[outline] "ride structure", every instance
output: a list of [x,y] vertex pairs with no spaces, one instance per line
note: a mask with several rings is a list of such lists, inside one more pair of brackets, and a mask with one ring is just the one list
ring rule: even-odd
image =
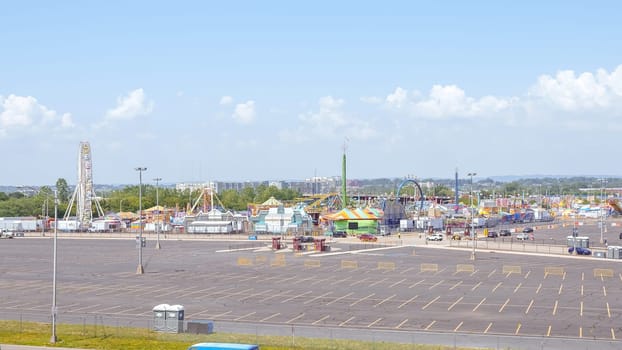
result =
[[79,224],[79,229],[84,230],[89,228],[93,219],[93,212],[92,208],[94,204],[99,217],[103,217],[104,214],[100,204],[99,199],[96,195],[94,189],[92,171],[92,165],[91,148],[89,142],[83,140],[80,144],[78,159],[78,181],[65,213],[63,220],[67,221],[71,215],[74,203],[76,206],[76,219]]

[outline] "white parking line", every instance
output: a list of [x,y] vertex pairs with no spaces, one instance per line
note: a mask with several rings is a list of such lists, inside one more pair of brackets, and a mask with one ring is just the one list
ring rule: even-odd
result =
[[394,328],[398,329],[402,327],[401,326],[405,324],[408,320],[409,319],[406,319],[404,320]]
[[271,289],[257,293],[251,294],[245,297],[238,300],[239,302],[244,301],[248,299],[253,299],[257,297],[257,296],[261,296],[267,294],[268,294],[273,290]]
[[350,321],[356,318],[353,316],[351,317],[345,321],[339,324],[339,327],[341,327],[345,325]]
[[390,300],[396,296],[396,294],[395,294],[391,296],[387,298],[386,298],[378,303],[373,306],[375,307],[380,306],[382,304]]
[[473,291],[479,287],[482,283],[483,282],[479,282],[470,290]]
[[454,289],[463,283],[463,281],[460,281],[458,282],[453,286],[450,288],[449,289],[449,290],[453,290]]
[[532,299],[527,308],[525,312],[525,314],[528,314],[534,302],[534,299]]
[[301,294],[298,294],[288,298],[282,300],[281,303],[285,303],[297,298],[302,297],[303,297],[308,294],[311,294],[312,292],[313,291],[308,291]]
[[420,296],[418,295],[416,295],[407,301],[398,306],[398,309],[401,308],[406,305],[413,301]]
[[486,298],[483,298],[480,302],[472,311],[473,312],[474,312],[485,302]]
[[421,280],[410,286],[409,287],[409,288],[413,288],[422,283],[426,280],[424,279]]
[[301,313],[301,314],[285,322],[287,323],[291,323],[301,318],[305,315],[305,313]]
[[352,306],[353,306],[360,302],[361,302],[375,295],[375,293],[373,293],[369,295],[352,303],[352,304],[349,305]]
[[435,302],[439,299],[440,299],[440,296],[437,296],[436,298],[429,302],[424,306],[423,305],[422,310],[424,310]]
[[369,328],[371,327],[383,319],[384,318],[378,318],[378,319],[366,326]]
[[448,308],[447,310],[449,311],[462,300],[463,300],[463,297],[461,297],[457,300],[449,307]]
[[351,279],[352,277],[353,276],[348,276],[348,277],[341,279],[339,279],[335,281],[330,283],[330,285],[334,285],[340,283],[345,282]]
[[351,292],[347,294],[338,298],[337,298],[332,301],[327,303],[326,305],[329,305],[339,301],[352,295],[353,294],[355,293]]
[[252,312],[250,313],[249,313],[243,316],[242,316],[239,317],[233,320],[238,321],[247,317],[251,316],[257,312]]
[[371,278],[367,277],[363,279],[355,282],[351,284],[350,283],[350,287],[351,287],[364,282],[370,279]]
[[322,318],[312,323],[314,325],[315,325],[329,318],[330,316],[331,315],[327,315]]
[[499,310],[499,313],[501,313],[509,302],[510,301],[509,297],[504,304],[503,304]]
[[429,287],[430,290],[443,283],[445,281],[443,280],[440,281],[433,285]]
[[372,287],[383,282],[387,280],[389,278],[384,278],[384,279],[377,281],[369,285],[368,287]]
[[390,285],[389,284],[389,288],[395,287],[396,286],[402,283],[408,279],[403,279],[401,280]]
[[334,292],[328,292],[318,296],[317,296],[311,299],[305,301],[303,304],[308,304],[313,302],[317,300],[333,293]]

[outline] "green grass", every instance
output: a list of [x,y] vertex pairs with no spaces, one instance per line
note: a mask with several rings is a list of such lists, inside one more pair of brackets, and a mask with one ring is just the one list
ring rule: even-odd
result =
[[262,350],[308,349],[313,350],[359,350],[382,350],[386,349],[405,350],[425,350],[468,349],[440,346],[355,341],[351,340],[303,338],[304,337],[257,336],[253,335],[218,333],[206,335],[160,333],[140,328],[114,327],[99,325],[70,325],[62,324],[57,326],[57,341],[55,345],[50,344],[51,332],[51,325],[42,323],[11,321],[0,321],[0,342],[6,344],[21,345],[52,346],[74,348],[105,350],[142,350],[146,349],[165,350],[186,350],[190,345],[200,342],[230,342],[259,344]]

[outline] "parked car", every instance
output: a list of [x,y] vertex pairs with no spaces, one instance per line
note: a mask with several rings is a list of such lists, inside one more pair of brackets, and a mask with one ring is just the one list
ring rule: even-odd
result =
[[510,231],[506,229],[503,229],[499,231],[499,236],[511,236],[511,232]]
[[578,255],[591,255],[591,250],[587,248],[580,247],[576,247],[576,249],[575,250]]
[[442,241],[443,239],[443,235],[439,233],[435,233],[426,237],[426,240],[431,241]]
[[346,231],[335,231],[332,236],[334,237],[343,238],[347,237],[347,235]]
[[488,238],[497,238],[499,236],[497,232],[493,231],[489,231],[487,235]]
[[376,242],[378,238],[375,235],[371,234],[361,234],[359,237],[359,238],[361,241],[370,242]]
[[529,240],[530,237],[529,236],[527,233],[519,233],[516,237],[517,240]]
[[300,236],[297,238],[299,238],[301,243],[310,243],[314,242],[314,237],[310,236]]
[[533,228],[529,227],[525,227],[522,231],[524,233],[532,233],[534,231]]

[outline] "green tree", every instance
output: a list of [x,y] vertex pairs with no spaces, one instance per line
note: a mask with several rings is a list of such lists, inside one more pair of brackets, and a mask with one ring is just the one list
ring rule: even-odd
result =
[[69,187],[66,180],[63,178],[59,178],[56,182],[56,186],[58,199],[62,202],[68,202],[69,198]]

